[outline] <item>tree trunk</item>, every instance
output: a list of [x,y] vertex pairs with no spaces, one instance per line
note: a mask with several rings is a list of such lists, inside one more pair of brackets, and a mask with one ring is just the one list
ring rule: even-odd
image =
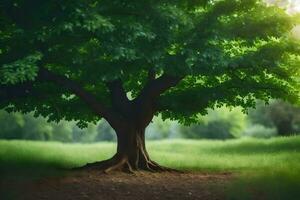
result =
[[120,171],[132,173],[138,170],[144,170],[153,172],[168,171],[177,171],[166,167],[163,167],[151,160],[146,149],[145,142],[145,129],[140,130],[136,128],[130,128],[120,131],[116,131],[117,135],[117,151],[115,155],[111,158],[107,160],[94,163],[90,163],[84,166],[83,168],[102,170],[106,173],[113,171]]
[[156,105],[156,98],[165,91],[171,87],[175,86],[182,78],[167,76],[169,75],[163,75],[156,79],[154,79],[150,72],[150,80],[140,93],[140,95],[133,100],[129,100],[120,79],[115,80],[107,83],[107,86],[110,91],[111,95],[112,109],[103,109],[103,106],[99,106],[96,102],[84,93],[82,97],[88,97],[87,99],[93,109],[98,109],[101,117],[104,112],[104,117],[116,132],[118,145],[116,154],[110,159],[95,163],[88,164],[82,168],[100,169],[106,172],[117,170],[132,172],[136,170],[145,170],[154,172],[159,171],[177,171],[162,166],[151,160],[147,152],[145,144],[145,129],[151,121],[154,115],[157,110]]

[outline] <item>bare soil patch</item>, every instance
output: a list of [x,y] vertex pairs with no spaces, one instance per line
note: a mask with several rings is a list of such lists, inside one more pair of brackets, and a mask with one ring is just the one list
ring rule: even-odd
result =
[[0,181],[0,199],[16,199],[35,200],[39,199],[48,200],[111,200],[151,200],[164,199],[180,200],[191,199],[212,200],[225,199],[225,192],[229,182],[233,179],[233,175],[228,173],[207,174],[201,173],[169,173],[171,172],[158,173],[140,172],[133,174],[118,173],[104,174],[98,171],[80,171],[65,174],[62,176],[42,177],[34,179],[21,179],[19,180],[6,178],[5,180]]

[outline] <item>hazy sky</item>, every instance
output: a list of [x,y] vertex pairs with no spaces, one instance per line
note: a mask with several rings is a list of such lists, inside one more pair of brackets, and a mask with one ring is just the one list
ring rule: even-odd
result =
[[281,7],[287,8],[287,12],[291,14],[296,14],[294,13],[300,12],[300,0],[266,0],[267,2],[271,4],[275,4]]
[[[288,13],[292,14],[299,13],[300,13],[300,0],[290,0],[288,10],[287,9]],[[293,34],[295,38],[300,39],[300,25],[297,26],[293,29],[292,34]]]
[[[292,15],[298,13],[300,13],[300,0],[264,0],[268,3],[271,4],[275,4],[279,6],[280,7],[286,8],[288,13]],[[293,36],[298,39],[300,39],[300,25],[297,25],[292,31]]]
[[290,0],[288,10],[289,13],[293,14],[299,12],[300,12],[300,0]]

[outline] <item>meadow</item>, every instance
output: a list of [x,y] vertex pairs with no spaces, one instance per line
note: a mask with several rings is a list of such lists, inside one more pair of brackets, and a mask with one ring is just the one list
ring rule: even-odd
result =
[[[269,139],[259,139],[247,138],[222,141],[202,140],[190,140],[180,139],[156,141],[147,141],[147,147],[151,157],[161,164],[181,170],[201,172],[202,173],[232,173],[236,177],[228,188],[228,199],[257,199],[258,195],[264,199],[300,199],[300,136],[293,136],[291,137],[280,137]],[[2,175],[9,174],[8,172],[14,170],[34,170],[36,174],[39,168],[42,174],[49,169],[68,169],[81,166],[87,163],[105,159],[113,155],[116,147],[114,143],[105,142],[90,144],[70,144],[55,142],[40,142],[13,140],[9,141],[5,140],[0,140],[0,167]]]

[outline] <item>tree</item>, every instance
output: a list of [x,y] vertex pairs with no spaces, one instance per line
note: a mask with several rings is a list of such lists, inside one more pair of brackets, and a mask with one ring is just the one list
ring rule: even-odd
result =
[[104,118],[116,132],[118,145],[116,153],[111,159],[85,166],[107,171],[122,169],[130,171],[139,169],[158,171],[166,169],[150,159],[145,146],[145,129],[155,115],[161,113],[163,118],[177,119],[180,123],[188,124],[196,121],[199,114],[205,114],[208,108],[219,106],[241,106],[246,109],[255,105],[255,99],[281,98],[294,102],[298,101],[297,81],[300,47],[298,41],[292,40],[289,33],[295,24],[294,19],[278,7],[266,5],[262,0],[224,0],[216,1],[206,0],[192,1],[176,0],[172,1],[136,0],[131,1],[117,0],[74,0],[70,1],[2,0],[0,7],[0,36],[1,48],[0,61],[1,65],[0,108],[4,108],[8,111],[35,112],[36,116],[41,115],[49,118],[49,121],[76,120],[81,127]]
[[242,112],[240,108],[230,109],[224,107],[216,109],[212,110],[212,109],[208,110],[208,115],[199,117],[197,124],[192,124],[190,127],[184,126],[181,127],[181,131],[184,137],[189,138],[196,138],[219,139],[225,139],[236,138],[240,137],[246,126],[246,115]]
[[0,109],[0,125],[1,129],[0,134],[0,139],[16,139],[35,140],[39,140],[48,141],[53,140],[65,142],[69,142],[72,141],[72,126],[75,126],[75,123],[69,123],[65,121],[61,121],[59,124],[53,123],[47,123],[46,119],[39,117],[35,118],[32,113],[24,115],[17,113],[10,114]]
[[270,128],[275,127],[277,130],[278,135],[285,136],[294,134],[300,131],[299,125],[300,123],[300,110],[299,106],[294,106],[286,102],[280,101],[282,100],[276,100],[278,101],[273,101],[268,105],[264,105],[263,102],[258,102],[257,108],[252,110],[249,112],[249,116],[252,122],[252,123],[261,124],[265,126]]
[[98,133],[95,138],[95,141],[115,141],[116,139],[114,130],[113,130],[107,122],[103,120],[103,121],[100,122],[97,128]]

